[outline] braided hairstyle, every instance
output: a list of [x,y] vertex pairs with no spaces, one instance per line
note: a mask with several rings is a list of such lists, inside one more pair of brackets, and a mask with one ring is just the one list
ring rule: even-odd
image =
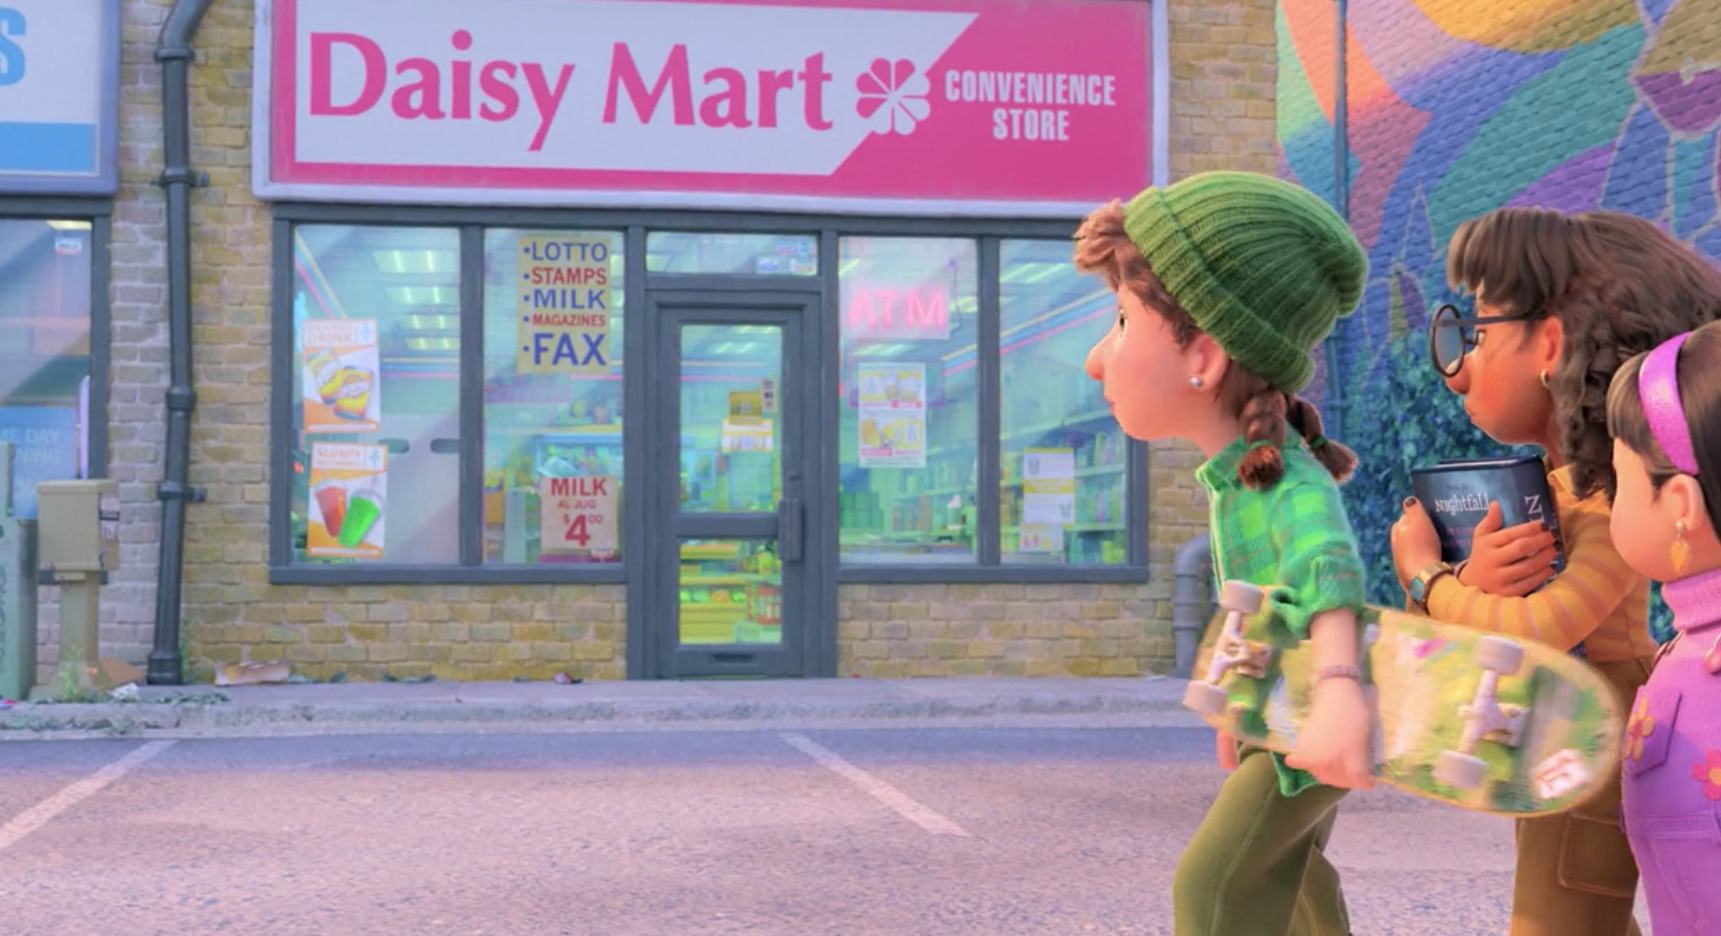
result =
[[1239,475],[1246,486],[1258,490],[1270,489],[1283,477],[1284,467],[1280,446],[1284,443],[1287,425],[1296,430],[1309,446],[1313,455],[1341,485],[1350,479],[1357,463],[1355,453],[1343,444],[1325,437],[1321,417],[1316,405],[1296,394],[1272,387],[1263,379],[1250,373],[1233,361],[1220,385],[1220,398],[1228,411],[1238,414],[1249,449],[1239,466]]
[[[1358,461],[1350,448],[1324,436],[1322,420],[1316,407],[1298,395],[1279,389],[1232,360],[1215,392],[1225,412],[1239,419],[1250,447],[1239,467],[1239,476],[1246,486],[1256,490],[1270,489],[1282,479],[1285,469],[1279,447],[1285,440],[1287,423],[1307,441],[1314,456],[1341,485],[1349,479]],[[1114,291],[1128,288],[1143,304],[1165,318],[1179,347],[1186,347],[1202,333],[1191,316],[1168,291],[1125,231],[1123,206],[1116,200],[1091,214],[1076,231],[1075,264],[1082,272],[1102,277]]]

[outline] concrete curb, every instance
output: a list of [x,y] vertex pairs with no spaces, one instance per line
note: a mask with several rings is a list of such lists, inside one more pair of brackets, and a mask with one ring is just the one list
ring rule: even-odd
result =
[[281,729],[451,727],[678,725],[819,722],[875,722],[982,719],[1015,716],[1146,716],[1181,712],[1182,681],[1163,679],[1101,680],[1013,680],[996,687],[977,677],[971,680],[874,682],[866,686],[842,680],[700,686],[622,683],[575,686],[477,684],[282,686],[167,692],[157,688],[138,701],[83,704],[21,703],[0,711],[0,739],[24,739],[50,732],[126,734],[163,732],[274,733]]

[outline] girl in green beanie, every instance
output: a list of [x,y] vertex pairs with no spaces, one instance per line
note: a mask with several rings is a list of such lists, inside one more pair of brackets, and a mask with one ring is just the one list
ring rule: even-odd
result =
[[1101,276],[1117,294],[1121,311],[1114,327],[1091,351],[1087,363],[1125,433],[1140,440],[1186,439],[1209,457],[1196,473],[1209,498],[1214,559],[1220,580],[1246,580],[1267,588],[1279,620],[1297,638],[1311,641],[1320,675],[1296,754],[1284,757],[1219,738],[1219,759],[1232,772],[1178,865],[1173,887],[1176,936],[1344,936],[1349,924],[1337,875],[1321,851],[1346,789],[1370,787],[1373,722],[1361,682],[1358,615],[1365,600],[1364,571],[1337,486],[1356,465],[1350,449],[1324,437],[1316,408],[1296,395],[1313,376],[1312,350],[1360,300],[1367,269],[1366,256],[1343,220],[1314,194],[1267,176],[1215,171],[1093,212],[1077,230],[1077,268]]

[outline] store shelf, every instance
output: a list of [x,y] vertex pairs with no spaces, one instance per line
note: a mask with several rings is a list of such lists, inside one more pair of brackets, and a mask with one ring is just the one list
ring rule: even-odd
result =
[[693,575],[683,574],[679,580],[682,587],[740,587],[752,584],[767,584],[774,585],[780,580],[780,576],[773,574],[749,573],[726,573],[718,575],[697,574]]
[[[881,495],[881,499],[888,503],[924,497],[939,498],[955,495],[977,496],[978,492],[976,487],[964,485],[924,489],[920,491],[897,494]],[[1076,469],[1073,474],[1076,480],[1094,477],[1114,477],[1124,475],[1127,465],[1121,462]],[[1022,487],[1024,478],[1015,478],[1001,481],[1000,486],[1003,490]]]
[[[1127,528],[1125,524],[1113,522],[1105,523],[1080,523],[1067,525],[1062,528],[1066,533],[1096,533],[1122,531]],[[1020,531],[1020,525],[1010,525],[999,528],[1006,533]]]
[[1113,414],[1108,410],[1097,410],[1078,414],[1058,421],[1034,425],[1002,433],[1000,438],[1005,441],[1015,438],[1032,435],[1038,435],[1063,429],[1070,429],[1100,420],[1113,420]]

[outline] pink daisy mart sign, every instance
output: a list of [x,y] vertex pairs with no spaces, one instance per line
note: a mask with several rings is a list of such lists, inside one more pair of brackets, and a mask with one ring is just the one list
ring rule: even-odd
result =
[[1150,173],[1150,9],[1148,0],[501,0],[257,0],[255,188],[260,197],[340,200],[1070,216],[1148,185]]

